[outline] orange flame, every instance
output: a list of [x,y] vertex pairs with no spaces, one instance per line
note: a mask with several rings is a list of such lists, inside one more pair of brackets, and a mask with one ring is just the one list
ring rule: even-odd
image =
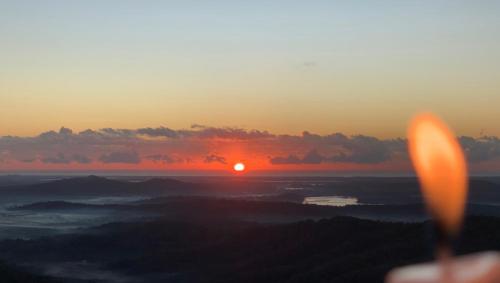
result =
[[463,152],[455,136],[445,123],[438,118],[431,114],[422,114],[415,117],[411,123],[408,132],[408,143],[410,156],[417,174],[419,178],[424,198],[431,213],[449,234],[456,234],[460,229],[464,213],[468,181],[466,163]]

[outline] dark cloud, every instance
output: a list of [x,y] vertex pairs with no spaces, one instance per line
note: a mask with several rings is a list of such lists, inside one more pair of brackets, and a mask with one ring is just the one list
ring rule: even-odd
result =
[[307,164],[318,164],[324,161],[326,159],[315,150],[310,150],[302,159],[302,163]]
[[302,164],[302,159],[297,156],[292,154],[285,157],[279,157],[281,156],[275,157],[271,157],[270,159],[270,163],[273,164]]
[[184,159],[178,157],[174,157],[169,155],[159,154],[153,154],[155,155],[150,155],[145,157],[145,159],[151,160],[155,162],[159,162],[167,164],[177,163],[181,163],[184,162]]
[[4,163],[6,162],[8,158],[9,152],[5,150],[4,150],[0,152],[0,163]]
[[[271,138],[276,136],[266,131],[252,130],[247,130],[239,128],[227,127],[220,128],[214,127],[208,127],[203,125],[195,124],[188,130],[175,130],[165,127],[161,127],[153,128],[149,127],[145,128],[140,128],[135,130],[119,129],[105,128],[101,129],[97,132],[89,130],[79,133],[79,135],[94,136],[99,133],[101,136],[116,137],[135,137],[139,136],[160,137],[172,138],[176,139],[181,138],[193,138],[208,139],[212,138],[229,139],[242,139],[240,140],[254,139]],[[53,132],[47,133],[47,135],[56,135],[59,133]]]
[[500,157],[500,139],[496,137],[490,137],[488,136],[479,138],[475,138],[464,136],[459,138],[459,140],[467,156],[469,161],[473,162],[477,162],[486,161],[497,159]]
[[75,154],[72,156],[72,160],[75,162],[82,164],[87,164],[92,162],[92,161],[89,157],[79,154]]
[[197,125],[199,130],[194,131],[186,132],[186,134],[200,138],[211,139],[209,138],[232,139],[239,139],[243,140],[254,139],[260,139],[271,138],[275,136],[266,131],[252,130],[246,130],[238,128],[225,128],[205,127]]
[[[29,163],[36,161],[49,164],[89,164],[93,162],[139,164],[142,158],[165,164],[199,162],[227,164],[226,158],[213,152],[225,154],[229,146],[242,148],[256,158],[265,158],[270,155],[269,160],[271,164],[303,164],[340,163],[377,164],[387,162],[408,162],[406,139],[384,139],[363,135],[348,136],[339,132],[327,135],[320,135],[305,131],[300,135],[276,135],[266,131],[252,130],[230,127],[211,127],[195,124],[191,128],[177,130],[165,127],[130,129],[105,128],[96,130],[89,129],[79,132],[63,127],[56,131],[48,131],[36,136],[28,137],[5,136],[0,138],[0,157],[4,171],[16,162]],[[478,138],[464,136],[459,139],[471,164],[500,160],[500,138],[487,136]],[[151,152],[166,152],[169,154],[151,154]],[[132,152],[121,149],[134,148]]]
[[323,162],[328,160],[329,159],[325,157],[320,154],[319,154],[317,150],[313,149],[308,152],[301,158],[300,158],[296,155],[292,154],[285,157],[276,157],[270,158],[271,165],[272,164],[319,164]]
[[247,130],[239,128],[235,128],[227,127],[223,128],[209,127],[203,125],[195,124],[191,126],[191,130],[173,130],[165,127],[153,128],[146,128],[136,129],[136,134],[154,137],[183,138],[189,138],[210,139],[212,138],[227,139],[246,140],[251,139],[270,138],[275,136],[266,131],[252,130]]
[[134,137],[136,134],[136,130],[122,129],[104,128],[99,130],[101,131],[100,132],[105,135],[112,137]]
[[[281,156],[269,158],[272,164],[306,164],[329,163],[347,163],[370,164],[380,163],[396,159],[407,160],[407,147],[406,140],[401,138],[383,140],[373,137],[362,135],[348,136],[338,133],[323,136],[304,132],[302,137],[294,136],[281,136],[281,141],[285,144],[289,144],[293,143],[295,147],[301,147],[312,146],[318,148],[322,148],[323,155],[316,150],[307,151],[301,158],[299,154],[290,154],[283,157]],[[464,136],[459,138],[461,144],[469,161],[473,163],[500,159],[500,139],[497,137],[486,137],[476,138]]]
[[77,133],[68,128],[63,127],[58,131],[50,131],[44,132],[35,137],[21,137],[5,136],[0,138],[0,145],[8,142],[17,143],[29,142],[38,144],[45,143],[62,143],[66,142],[77,143],[83,143],[110,144],[127,139],[130,141],[142,141],[144,136],[153,137],[165,137],[175,139],[187,139],[191,138],[206,139],[216,138],[223,139],[243,140],[258,139],[275,138],[276,136],[266,131],[252,130],[247,130],[239,128],[225,127],[221,128],[213,127],[208,127],[201,125],[193,125],[191,129],[187,130],[183,129],[179,130],[174,130],[166,127],[130,129],[124,129],[104,128],[97,130],[88,129]]
[[119,152],[112,152],[108,154],[104,154],[100,156],[99,160],[104,163],[122,163],[133,164],[137,164],[141,162],[141,160],[137,152],[117,151]]
[[[299,142],[304,144],[313,146],[317,148],[322,148],[324,153],[320,154],[317,149],[310,150],[301,158],[294,154],[283,157],[273,157],[269,159],[272,164],[308,164],[331,163],[351,163],[370,164],[379,163],[390,160],[394,156],[402,155],[399,151],[403,150],[399,142],[392,140],[382,140],[372,137],[360,135],[349,137],[339,133],[323,136],[312,134],[308,132],[304,132]],[[407,151],[404,148],[404,153]]]
[[[89,158],[83,155],[79,154],[75,154],[68,156],[63,153],[59,153],[55,156],[43,157],[39,160],[44,163],[59,164],[68,164],[72,162],[80,163],[83,164],[87,164],[92,162],[93,161]],[[24,159],[23,162],[33,162],[37,159]]]
[[207,126],[200,124],[195,124],[197,123],[191,125],[191,127],[192,129],[207,128]]
[[332,162],[338,162],[369,163],[380,163],[389,160],[391,157],[391,151],[387,141],[382,141],[376,138],[361,135],[357,135],[350,138],[340,144],[347,150],[345,151],[333,156],[328,160]]
[[57,140],[59,140],[64,137],[62,136],[60,136],[58,132],[53,131],[50,131],[42,133],[37,138],[41,141],[47,141],[51,142]]
[[62,135],[72,135],[73,133],[73,131],[71,129],[63,127],[61,127],[59,131],[59,134]]
[[43,163],[62,164],[67,164],[71,162],[71,159],[66,157],[65,154],[61,153],[58,153],[57,155],[49,157],[45,157],[41,158],[41,160]]
[[158,127],[160,128],[145,128],[137,129],[137,133],[141,135],[147,135],[153,137],[164,137],[175,138],[179,137],[179,133],[176,131],[168,128],[162,127]]
[[223,164],[227,164],[226,158],[225,157],[214,154],[212,154],[207,156],[206,156],[204,160],[205,163],[210,163],[217,162]]

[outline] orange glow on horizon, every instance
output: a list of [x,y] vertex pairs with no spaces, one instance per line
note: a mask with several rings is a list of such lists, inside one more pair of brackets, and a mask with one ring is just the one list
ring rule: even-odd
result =
[[415,117],[410,124],[408,132],[408,143],[409,151],[412,162],[420,181],[421,187],[427,206],[433,217],[445,228],[448,233],[453,234],[457,233],[461,226],[464,212],[467,193],[467,170],[464,154],[458,141],[453,133],[443,121],[431,114],[422,114]]

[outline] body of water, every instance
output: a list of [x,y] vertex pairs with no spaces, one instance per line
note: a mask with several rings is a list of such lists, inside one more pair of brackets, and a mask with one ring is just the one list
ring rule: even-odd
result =
[[349,205],[358,205],[358,199],[353,197],[330,196],[329,196],[321,196],[317,197],[305,197],[303,203],[304,204],[308,204],[323,205],[341,207]]

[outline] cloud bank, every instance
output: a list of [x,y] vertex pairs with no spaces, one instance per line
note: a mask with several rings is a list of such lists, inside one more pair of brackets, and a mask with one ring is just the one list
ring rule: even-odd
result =
[[[279,135],[265,131],[226,127],[211,127],[200,125],[194,125],[189,129],[173,129],[166,127],[127,129],[106,128],[95,130],[90,129],[79,132],[63,127],[57,131],[48,131],[32,137],[4,136],[0,138],[0,169],[6,171],[19,169],[68,168],[113,168],[144,169],[152,168],[211,169],[224,168],[236,161],[242,161],[255,164],[255,168],[271,169],[302,168],[341,168],[348,163],[349,168],[386,168],[390,170],[404,164],[409,168],[405,139],[380,139],[376,137],[361,135],[350,136],[340,133],[321,135],[305,131],[300,135]],[[477,137],[464,136],[459,139],[472,166],[483,164],[481,168],[500,168],[500,138],[491,136]]]

